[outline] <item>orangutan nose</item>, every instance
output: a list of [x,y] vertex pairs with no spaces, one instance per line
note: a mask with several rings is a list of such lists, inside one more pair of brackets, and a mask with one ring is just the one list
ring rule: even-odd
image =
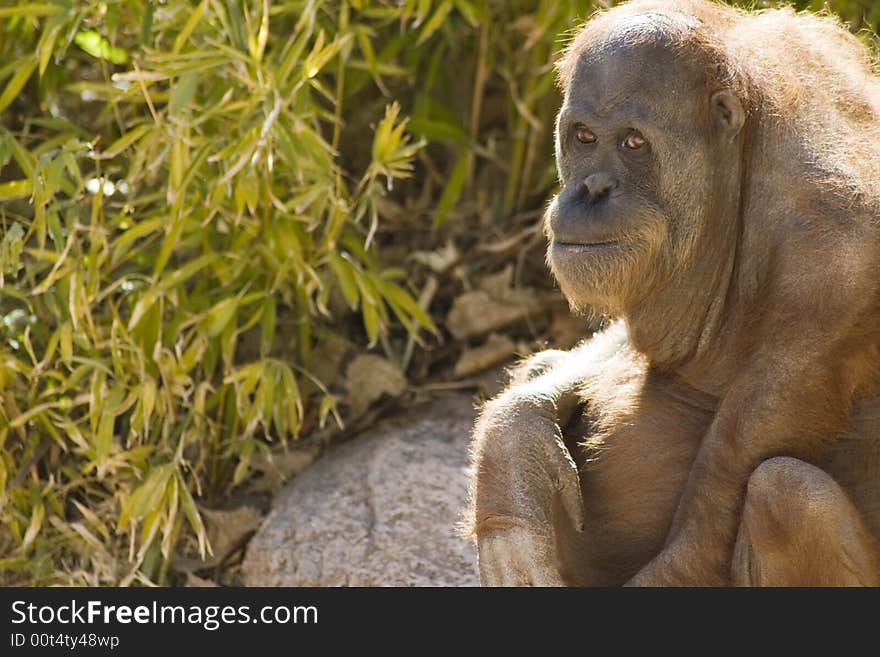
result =
[[618,186],[618,181],[608,173],[595,173],[588,176],[582,183],[585,188],[590,201],[594,203],[609,195],[611,191]]

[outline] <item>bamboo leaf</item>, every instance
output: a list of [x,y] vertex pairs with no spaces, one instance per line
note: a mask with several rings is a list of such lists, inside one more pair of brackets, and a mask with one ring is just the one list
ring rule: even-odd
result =
[[422,309],[411,295],[398,285],[389,281],[376,278],[374,282],[379,288],[383,296],[395,306],[399,307],[406,315],[414,319],[425,328],[433,333],[437,334],[438,330],[436,326],[424,309]]
[[27,529],[23,538],[21,546],[22,551],[26,552],[34,542],[39,532],[42,527],[45,516],[45,508],[41,500],[33,508]]
[[355,309],[359,300],[359,294],[354,272],[351,269],[349,264],[335,252],[330,254],[330,264],[346,302],[350,308]]
[[192,34],[201,18],[208,4],[208,0],[202,0],[189,17],[183,28],[174,41],[172,48],[172,53],[176,54],[180,52],[184,45]]
[[117,531],[124,529],[132,522],[143,518],[151,511],[156,509],[165,493],[165,489],[168,481],[174,472],[174,466],[170,462],[155,468],[143,483],[135,489],[131,495],[123,502],[121,512],[119,517]]
[[98,33],[92,30],[85,30],[77,33],[74,39],[75,43],[86,52],[96,58],[103,59],[115,64],[125,64],[128,60],[128,54],[124,49],[111,45],[109,41]]
[[115,415],[109,411],[104,411],[101,416],[100,422],[98,428],[95,445],[96,453],[96,461],[100,463],[104,461],[110,456],[113,444]]
[[10,201],[17,198],[25,198],[29,196],[33,193],[33,187],[30,180],[11,180],[4,183],[0,183],[0,201]]
[[0,7],[0,18],[21,17],[37,17],[53,15],[64,10],[61,5],[49,3],[31,3],[27,4],[10,7]]
[[176,114],[189,103],[194,96],[198,86],[199,78],[199,74],[194,71],[189,71],[180,76],[171,94],[169,105],[169,113]]
[[103,157],[108,158],[114,157],[122,152],[152,129],[152,125],[144,123],[127,132],[109,146],[102,154]]
[[471,155],[468,153],[463,153],[459,158],[452,170],[448,178],[437,206],[434,217],[434,225],[439,226],[443,224],[454,206],[459,199],[470,171]]
[[18,95],[24,86],[30,78],[38,63],[35,58],[26,58],[18,63],[18,67],[0,95],[0,111],[6,109]]
[[206,315],[204,322],[206,332],[208,336],[214,337],[222,333],[235,315],[239,302],[237,297],[222,299],[210,309]]
[[212,554],[212,551],[203,522],[193,499],[185,482],[178,473],[179,482],[178,487],[180,495],[180,502],[186,517],[197,538],[200,557],[205,558],[207,554]]
[[268,295],[263,302],[263,310],[261,318],[261,354],[269,354],[275,342],[275,337],[277,317],[277,305],[275,299]]
[[40,76],[43,76],[48,66],[50,60],[55,51],[55,46],[57,38],[60,33],[64,23],[58,22],[51,29],[47,29],[41,37],[37,47],[38,59],[38,71]]
[[421,45],[431,37],[440,27],[453,7],[452,0],[443,0],[438,6],[434,13],[429,20],[424,26],[421,31],[416,45]]

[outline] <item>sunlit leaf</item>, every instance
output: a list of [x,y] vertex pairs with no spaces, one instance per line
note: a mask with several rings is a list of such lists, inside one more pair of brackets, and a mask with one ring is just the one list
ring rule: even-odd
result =
[[421,44],[428,40],[440,27],[453,7],[452,0],[442,0],[428,22],[424,26],[421,30],[417,44]]
[[192,12],[181,30],[176,37],[172,47],[172,53],[179,53],[193,32],[200,20],[208,4],[208,0],[202,0]]
[[27,58],[19,62],[15,72],[7,83],[0,97],[0,112],[9,106],[18,95],[31,76],[38,63],[36,59],[32,58]]
[[103,152],[103,156],[109,158],[117,155],[133,144],[152,128],[149,124],[142,124],[127,132],[114,142]]
[[207,335],[211,337],[217,336],[224,330],[235,315],[239,302],[239,298],[233,297],[221,300],[210,309],[206,315],[204,322]]
[[185,482],[181,478],[179,482],[180,502],[190,526],[196,535],[198,543],[199,554],[203,558],[207,555],[212,553],[203,522],[190,492]]
[[155,510],[165,493],[165,488],[170,478],[174,473],[174,466],[170,462],[155,468],[143,483],[139,485],[123,503],[118,523],[118,529],[124,529],[129,523],[143,518],[150,511]]
[[89,30],[85,30],[77,33],[74,39],[75,43],[86,52],[94,57],[106,60],[116,64],[125,64],[128,60],[128,55],[126,51],[120,47],[112,46],[108,40],[95,31]]
[[9,200],[28,197],[32,194],[32,184],[30,180],[14,180],[0,183],[0,200]]
[[32,17],[47,16],[55,14],[63,10],[62,6],[58,4],[48,3],[28,3],[10,7],[0,7],[0,18],[14,17],[18,16],[23,17]]
[[34,506],[26,532],[21,543],[22,551],[27,551],[36,538],[42,526],[43,521],[45,517],[45,507],[41,502]]

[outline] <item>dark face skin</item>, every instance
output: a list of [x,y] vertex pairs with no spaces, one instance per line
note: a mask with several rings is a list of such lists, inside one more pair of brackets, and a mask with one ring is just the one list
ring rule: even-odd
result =
[[677,266],[686,261],[703,228],[715,184],[711,179],[719,159],[714,151],[709,91],[700,72],[687,69],[664,46],[653,43],[634,45],[624,39],[612,40],[581,55],[557,121],[556,156],[562,189],[547,211],[545,227],[549,238],[548,261],[567,298],[575,308],[591,307],[618,314],[665,284]]

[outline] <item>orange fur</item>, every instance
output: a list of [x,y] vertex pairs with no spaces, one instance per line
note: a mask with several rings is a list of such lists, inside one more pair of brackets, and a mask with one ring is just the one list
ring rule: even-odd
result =
[[[562,190],[547,212],[548,262],[573,307],[596,307],[622,319],[613,329],[563,356],[557,352],[486,406],[474,434],[473,518],[480,556],[489,583],[707,584],[748,583],[877,583],[880,579],[880,422],[867,411],[880,391],[880,83],[870,51],[831,18],[784,9],[748,12],[704,0],[636,0],[593,16],[569,45],[559,64],[559,81],[567,96],[557,124],[557,152]],[[616,139],[637,120],[653,144],[641,159],[615,148]],[[615,197],[584,201],[582,185],[589,175],[600,171],[617,182]],[[587,146],[571,141],[572,127],[587,122],[597,138]],[[516,519],[514,534],[481,521],[500,517]],[[622,99],[648,106],[636,120],[620,107]],[[776,496],[767,482],[781,482]]]

